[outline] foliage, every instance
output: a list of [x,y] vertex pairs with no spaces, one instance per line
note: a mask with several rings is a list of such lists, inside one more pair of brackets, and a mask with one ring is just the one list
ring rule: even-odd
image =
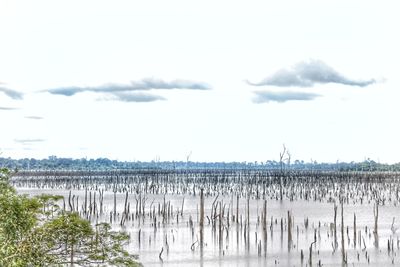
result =
[[202,162],[180,161],[162,161],[155,160],[147,162],[136,161],[134,162],[124,162],[105,158],[91,159],[81,158],[83,159],[59,158],[55,156],[51,156],[47,159],[36,159],[32,158],[18,159],[4,158],[0,157],[0,166],[4,166],[11,169],[22,170],[113,170],[118,169],[122,170],[143,169],[165,169],[169,170],[190,169],[253,169],[280,170],[283,166],[286,169],[298,170],[355,171],[400,171],[400,163],[390,164],[379,163],[368,158],[361,162],[347,162],[323,163],[312,160],[307,162],[302,160],[294,160],[281,162],[274,160],[267,160],[263,162]]
[[61,211],[56,203],[60,196],[43,195],[32,198],[25,195],[18,195],[8,183],[8,171],[1,168],[0,173],[0,266],[46,266],[53,265],[64,266],[68,265],[85,266],[139,266],[134,255],[129,254],[124,248],[129,239],[128,234],[111,231],[109,224],[99,224],[94,227],[86,220],[80,217],[78,213]]
[[0,168],[0,193],[3,194],[14,192],[15,192],[14,188],[9,185],[9,173],[8,169],[4,168]]

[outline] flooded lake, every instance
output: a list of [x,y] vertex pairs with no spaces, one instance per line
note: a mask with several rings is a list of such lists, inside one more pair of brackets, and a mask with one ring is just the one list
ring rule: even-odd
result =
[[[325,184],[313,179],[299,180],[288,180],[283,185],[272,178],[267,183],[251,180],[251,176],[237,180],[231,178],[209,185],[209,181],[199,183],[181,178],[173,180],[157,177],[159,189],[153,190],[156,184],[153,176],[149,181],[136,176],[132,181],[106,183],[99,177],[91,184],[81,180],[82,186],[77,186],[74,177],[70,179],[66,176],[57,182],[50,182],[42,177],[14,177],[14,183],[19,193],[32,195],[51,194],[64,196],[64,201],[59,203],[62,209],[77,211],[93,223],[110,221],[114,229],[126,231],[131,235],[129,251],[139,255],[140,262],[145,266],[308,266],[313,266],[343,266],[343,258],[348,266],[398,266],[400,262],[399,249],[400,217],[399,194],[397,176],[383,182],[372,181],[364,182],[355,180],[339,181],[322,178],[334,182]],[[204,187],[204,246],[200,246],[200,187]],[[377,230],[375,235],[375,221],[376,203],[378,203]],[[341,220],[341,201],[343,205],[343,230]],[[336,232],[334,213],[336,204]],[[264,219],[264,205],[266,205],[266,216]]]

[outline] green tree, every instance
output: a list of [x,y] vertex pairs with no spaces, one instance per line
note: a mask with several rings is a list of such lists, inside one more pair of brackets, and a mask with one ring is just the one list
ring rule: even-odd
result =
[[139,266],[134,255],[129,254],[124,248],[130,238],[126,233],[111,231],[109,224],[99,224],[94,227],[86,220],[80,217],[78,213],[61,211],[56,203],[61,198],[57,196],[43,195],[32,198],[25,195],[18,195],[13,187],[8,183],[9,171],[0,168],[0,266],[61,266]]
[[0,173],[0,266],[26,266],[26,257],[22,257],[21,251],[27,248],[21,244],[25,243],[25,238],[30,235],[31,230],[38,224],[38,214],[40,206],[39,202],[35,199],[17,195],[14,189],[9,185],[8,180],[9,174],[7,170],[1,168]]

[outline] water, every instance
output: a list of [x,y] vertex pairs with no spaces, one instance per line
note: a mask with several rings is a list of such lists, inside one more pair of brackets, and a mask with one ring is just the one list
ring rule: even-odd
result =
[[[334,250],[334,237],[331,227],[334,215],[334,204],[327,201],[299,200],[294,201],[267,198],[267,216],[268,220],[266,254],[261,223],[261,216],[264,199],[249,199],[250,226],[248,232],[245,225],[247,200],[241,196],[239,203],[239,212],[243,221],[238,223],[232,221],[232,215],[236,215],[236,195],[218,196],[217,201],[221,201],[221,206],[226,205],[224,216],[221,223],[223,229],[221,240],[219,234],[219,221],[217,217],[215,232],[206,217],[204,233],[205,246],[202,252],[198,245],[199,235],[199,195],[185,194],[165,194],[165,202],[169,201],[174,213],[164,224],[161,215],[157,215],[158,206],[164,204],[164,194],[146,194],[145,217],[135,217],[123,226],[119,225],[124,209],[125,193],[116,193],[118,218],[112,224],[114,229],[127,231],[132,238],[128,247],[129,251],[139,255],[139,260],[146,266],[309,266],[309,248],[316,235],[316,242],[312,247],[312,258],[313,266],[318,266],[319,260],[323,266],[342,266],[340,225],[341,221],[340,206],[337,211],[337,229],[338,247]],[[395,203],[389,202],[379,208],[378,232],[379,236],[378,247],[374,243],[373,231],[374,223],[373,203],[355,201],[351,200],[344,204],[344,240],[348,266],[400,266],[399,247],[399,236],[400,230],[393,233],[391,229],[393,218],[395,219],[394,227],[400,227],[400,208]],[[103,213],[96,218],[92,218],[93,223],[102,221],[109,222],[114,206],[114,192],[104,191]],[[37,195],[45,193],[64,196],[67,201],[70,190],[58,189],[18,187],[18,192],[22,194]],[[288,248],[287,211],[292,213],[294,219],[292,231],[292,245]],[[205,197],[205,216],[212,217],[210,209],[217,195]],[[82,206],[85,195],[85,190],[72,190],[71,194],[79,198],[79,209],[82,213]],[[130,214],[135,213],[137,194],[129,194]],[[355,213],[357,217],[357,231],[356,246],[353,245],[353,217]],[[387,241],[393,239],[394,252],[388,253]],[[150,205],[156,214],[156,227],[154,227],[154,218],[149,217]],[[361,247],[359,243],[359,231],[361,231]],[[183,215],[180,214],[184,197]],[[301,259],[301,250],[304,254],[303,265]],[[194,226],[190,228],[190,217]],[[281,232],[281,218],[284,226]],[[159,255],[163,247],[163,252],[160,259]],[[227,215],[228,209],[230,214],[228,220]],[[308,228],[305,222],[308,218]]]

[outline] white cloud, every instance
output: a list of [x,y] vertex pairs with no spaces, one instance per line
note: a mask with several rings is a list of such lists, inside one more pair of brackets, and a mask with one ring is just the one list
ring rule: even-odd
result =
[[350,79],[341,74],[331,67],[322,61],[318,60],[310,60],[297,63],[297,64],[290,68],[281,69],[261,81],[257,83],[248,82],[248,84],[255,86],[263,86],[292,87],[312,87],[316,84],[322,84],[333,83],[352,86],[364,87],[376,83],[375,79],[361,80]]

